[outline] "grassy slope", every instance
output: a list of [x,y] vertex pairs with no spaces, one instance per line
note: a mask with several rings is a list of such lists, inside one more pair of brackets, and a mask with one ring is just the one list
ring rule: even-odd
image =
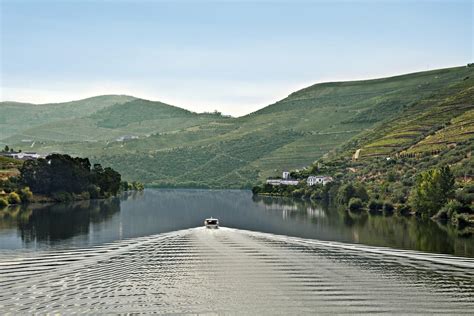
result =
[[[49,152],[57,151],[90,156],[103,163],[112,165],[129,179],[139,179],[149,184],[186,186],[203,185],[214,187],[238,187],[251,184],[283,169],[303,167],[362,132],[366,146],[372,129],[382,122],[415,108],[447,87],[462,83],[472,85],[471,81],[462,79],[472,75],[473,69],[458,67],[375,80],[318,84],[299,91],[280,101],[254,113],[240,118],[226,118],[214,115],[197,114],[156,102],[137,100],[117,105],[111,105],[84,116],[35,127],[26,134],[36,136],[41,142],[36,149]],[[126,142],[113,142],[115,138],[122,135],[138,135],[140,139]],[[17,143],[23,135],[9,137],[9,144]]]
[[111,95],[109,96],[99,96],[77,101],[61,103],[43,104],[39,105],[26,103],[10,102],[0,102],[0,143],[6,143],[5,139],[13,135],[17,135],[14,140],[23,139],[32,139],[35,135],[31,128],[50,123],[57,123],[72,119],[86,116],[96,111],[114,104],[127,102],[134,99],[134,97],[118,95]]

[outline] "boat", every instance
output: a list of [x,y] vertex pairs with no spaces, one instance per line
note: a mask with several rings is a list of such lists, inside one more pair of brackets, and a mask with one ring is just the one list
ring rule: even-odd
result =
[[206,227],[207,228],[212,228],[216,229],[219,228],[219,220],[211,217],[204,220],[204,224]]

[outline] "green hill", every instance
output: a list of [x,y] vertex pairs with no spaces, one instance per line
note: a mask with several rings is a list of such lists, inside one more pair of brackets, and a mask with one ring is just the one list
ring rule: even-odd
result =
[[[257,182],[284,169],[302,168],[336,148],[342,148],[350,157],[354,148],[362,148],[363,155],[387,154],[385,143],[392,144],[391,136],[402,140],[404,135],[389,132],[391,124],[405,122],[410,126],[409,120],[422,124],[424,108],[438,103],[440,113],[433,110],[433,116],[446,115],[446,123],[455,118],[451,113],[442,112],[443,103],[447,107],[451,97],[465,98],[461,95],[466,87],[472,87],[472,80],[465,77],[474,78],[474,68],[457,67],[373,80],[327,83],[317,84],[294,93],[282,100],[246,116],[237,118],[224,117],[217,114],[198,114],[158,102],[149,101],[133,98],[126,100],[113,101],[94,107],[90,105],[66,115],[68,110],[62,109],[48,120],[43,113],[36,115],[42,119],[37,121],[32,113],[22,120],[37,122],[29,128],[20,118],[3,120],[0,141],[16,148],[26,146],[21,140],[30,139],[36,142],[32,149],[42,152],[60,152],[92,157],[96,161],[112,166],[130,180],[140,180],[150,185],[167,186],[248,187]],[[454,112],[460,117],[451,123],[462,126],[467,118],[461,117],[469,109],[469,103],[454,100]],[[26,105],[3,103],[0,107],[0,111],[20,111]],[[400,143],[399,151],[411,149],[412,143]],[[423,132],[413,138],[422,141],[422,136],[431,131],[423,126]],[[99,98],[121,98],[117,96],[104,96]],[[447,130],[445,135],[451,135],[454,130]],[[41,106],[27,105],[35,110]],[[403,133],[412,133],[412,129],[408,128]]]
[[134,97],[119,95],[104,95],[71,102],[44,104],[36,104],[13,102],[0,102],[0,143],[4,143],[6,138],[14,135],[18,136],[13,140],[24,139],[34,139],[34,134],[30,133],[30,129],[50,123],[57,123],[76,118],[84,117],[101,109],[116,104],[120,104],[134,99]]
[[332,151],[305,170],[297,173],[298,178],[311,174],[326,174],[331,175],[342,183],[362,183],[372,197],[398,204],[407,203],[407,199],[418,175],[428,170],[449,166],[455,176],[460,200],[468,200],[474,176],[474,160],[472,154],[474,147],[474,77],[472,73],[460,81],[451,83],[440,89],[434,94],[415,103],[397,115],[377,124],[371,129],[363,132]]

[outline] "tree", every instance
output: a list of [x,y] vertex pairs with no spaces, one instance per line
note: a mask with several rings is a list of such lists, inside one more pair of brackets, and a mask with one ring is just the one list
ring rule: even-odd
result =
[[361,199],[361,201],[366,201],[368,200],[368,196],[367,192],[365,188],[362,184],[357,184],[353,185],[352,183],[348,183],[339,187],[337,194],[337,199],[338,203],[346,205],[348,204],[351,198],[355,197]]
[[120,188],[121,179],[121,175],[113,169],[108,167],[104,169],[100,164],[95,164],[92,170],[90,180],[91,178],[91,182],[99,187],[101,191],[101,194],[105,196],[109,194],[116,195]]
[[338,190],[337,195],[337,199],[338,203],[346,205],[348,204],[351,198],[355,196],[356,192],[356,190],[354,186],[350,183],[341,186]]
[[31,191],[29,187],[25,187],[20,190],[19,191],[18,193],[23,203],[31,201],[33,197],[33,193]]
[[42,194],[51,195],[58,193],[77,194],[83,194],[87,193],[93,198],[97,198],[105,196],[116,195],[120,188],[121,175],[111,168],[102,168],[101,164],[96,164],[92,170],[90,162],[87,158],[74,158],[68,155],[53,154],[46,157],[46,159],[26,160],[20,170],[22,185],[30,187],[33,192]]
[[429,170],[422,173],[417,177],[416,183],[410,195],[410,203],[414,210],[419,213],[425,215],[432,216],[445,205],[448,200],[454,196],[454,178],[448,166],[442,168]]
[[21,203],[21,199],[19,195],[15,192],[11,192],[8,196],[8,203],[11,204],[19,204]]
[[10,150],[9,146],[7,145],[6,144],[3,150],[5,152],[9,152]]
[[440,186],[443,196],[446,200],[454,198],[454,196],[455,190],[454,192],[455,179],[448,165],[444,167],[440,168],[440,174],[441,172],[440,179]]

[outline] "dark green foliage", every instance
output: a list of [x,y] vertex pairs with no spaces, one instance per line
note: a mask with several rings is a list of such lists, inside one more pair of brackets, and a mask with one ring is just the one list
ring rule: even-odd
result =
[[360,211],[363,207],[363,203],[361,199],[359,198],[353,198],[355,197],[351,198],[349,202],[348,207],[350,211],[355,212]]
[[8,196],[8,203],[11,204],[21,204],[21,199],[18,193],[14,192],[10,192]]
[[474,184],[469,184],[457,190],[456,189],[455,196],[456,200],[466,205],[471,205],[474,201]]
[[462,214],[457,214],[453,216],[452,221],[454,225],[455,225],[457,229],[461,230],[468,226],[470,226],[472,225],[469,219],[469,216],[466,214],[460,213]]
[[101,191],[100,187],[94,184],[90,184],[87,189],[87,191],[92,199],[96,199],[100,197],[101,193]]
[[25,187],[18,190],[18,193],[20,197],[22,202],[24,203],[29,202],[32,200],[33,196],[33,194],[29,187]]
[[342,185],[341,185],[338,190],[337,197],[337,199],[336,197],[338,203],[344,205],[348,205],[349,202],[351,198],[358,198],[362,200],[360,201],[367,201],[368,199],[368,195],[366,190],[364,186],[360,184],[357,184],[347,183]]
[[9,193],[15,191],[19,186],[18,182],[19,182],[18,178],[16,177],[10,177],[9,179],[5,180],[0,180],[0,188],[4,188],[2,189],[6,192],[4,193]]
[[8,202],[7,199],[3,198],[0,198],[0,209],[5,207],[8,206]]
[[406,204],[399,204],[396,210],[398,214],[402,216],[406,216],[410,215],[412,211],[410,206]]
[[120,185],[120,190],[125,192],[126,191],[143,191],[144,189],[144,185],[141,183],[137,181],[127,182],[129,181],[122,181]]
[[[121,175],[114,170],[108,167],[104,169],[101,165],[95,164],[92,170],[91,165],[87,158],[74,158],[67,155],[54,154],[46,157],[46,159],[29,160],[24,163],[20,170],[21,174],[21,181],[23,185],[30,187],[33,192],[48,195],[54,195],[57,200],[63,201],[67,201],[76,197],[80,199],[86,198],[86,194],[91,197],[105,197],[117,194],[120,187]],[[101,192],[96,192],[98,188]]]
[[386,214],[390,214],[393,213],[394,209],[394,207],[392,203],[387,201],[383,203],[383,210]]
[[454,194],[454,178],[448,166],[443,168],[429,170],[421,173],[417,179],[416,184],[411,193],[410,198],[411,205],[415,211],[423,215],[432,216],[438,212]]
[[121,179],[121,175],[110,167],[103,168],[100,164],[94,164],[93,168],[90,172],[89,178],[88,178],[91,183],[96,185],[100,188],[102,196],[115,195],[117,194],[120,188]]
[[383,206],[383,202],[379,201],[380,200],[371,199],[368,204],[368,207],[369,211],[374,212],[376,212],[382,210]]

